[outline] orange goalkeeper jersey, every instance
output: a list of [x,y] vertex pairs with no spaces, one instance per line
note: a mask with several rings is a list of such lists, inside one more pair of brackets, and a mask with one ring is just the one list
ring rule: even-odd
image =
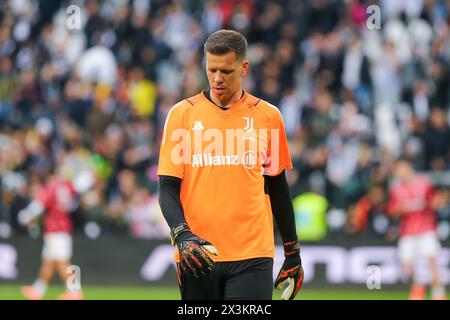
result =
[[182,179],[182,183],[180,196],[186,219],[193,233],[211,242],[219,250],[215,261],[235,261],[253,258],[274,256],[274,240],[272,215],[269,198],[264,191],[264,175],[278,175],[282,170],[292,168],[285,131],[281,114],[276,107],[245,92],[239,101],[226,110],[222,110],[211,102],[203,92],[195,96],[182,101],[172,107],[167,116],[162,138],[158,170],[158,175],[174,176]]

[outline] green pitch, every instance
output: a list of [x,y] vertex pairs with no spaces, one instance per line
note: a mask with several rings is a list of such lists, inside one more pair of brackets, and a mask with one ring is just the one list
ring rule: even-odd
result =
[[[87,286],[83,287],[86,299],[91,300],[179,300],[180,296],[177,287],[157,287],[148,285],[148,287],[109,286]],[[408,298],[408,291],[379,290],[356,289],[314,289],[304,288],[297,297],[297,300],[404,300]],[[20,286],[10,285],[0,285],[0,300],[19,300],[23,299],[20,290]],[[63,292],[63,286],[50,286],[45,298],[48,299],[57,299],[58,295]],[[279,292],[274,292],[274,299],[279,301],[281,294]]]

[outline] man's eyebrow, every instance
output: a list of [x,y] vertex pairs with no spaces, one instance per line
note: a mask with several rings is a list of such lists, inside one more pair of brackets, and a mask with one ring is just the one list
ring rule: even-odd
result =
[[227,68],[220,68],[208,67],[208,70],[219,70],[223,72],[231,72],[235,70],[234,68],[229,69]]

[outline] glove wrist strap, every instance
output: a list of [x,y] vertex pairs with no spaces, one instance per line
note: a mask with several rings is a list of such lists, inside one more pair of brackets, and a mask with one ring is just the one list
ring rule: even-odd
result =
[[284,243],[283,246],[284,250],[284,254],[286,258],[289,257],[294,256],[300,253],[300,244],[298,240],[294,241],[292,241]]
[[191,232],[191,231],[187,223],[180,223],[180,224],[171,229],[170,234],[171,242],[173,246],[175,244],[178,237],[182,234],[186,232]]

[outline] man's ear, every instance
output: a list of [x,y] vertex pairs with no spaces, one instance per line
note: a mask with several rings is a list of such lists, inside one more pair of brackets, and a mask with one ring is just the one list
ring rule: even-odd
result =
[[249,70],[249,62],[246,58],[244,61],[243,59],[242,65],[242,69],[241,76],[243,76],[247,75],[247,74]]

